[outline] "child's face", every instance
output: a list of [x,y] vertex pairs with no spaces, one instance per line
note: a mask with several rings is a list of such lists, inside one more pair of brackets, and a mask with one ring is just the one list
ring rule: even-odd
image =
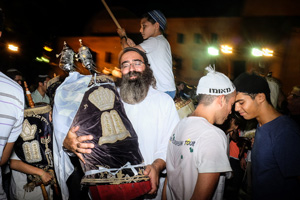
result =
[[154,24],[153,24],[146,19],[148,18],[142,18],[141,21],[141,25],[140,32],[144,40],[145,39],[149,39],[147,38],[152,37],[156,36],[156,35],[159,30],[159,24],[157,22]]

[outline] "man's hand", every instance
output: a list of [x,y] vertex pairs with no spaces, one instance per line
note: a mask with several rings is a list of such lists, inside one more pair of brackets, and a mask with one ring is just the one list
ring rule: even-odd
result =
[[47,172],[42,170],[43,171],[40,176],[44,185],[48,185],[51,181],[53,177],[52,176],[51,174]]
[[159,175],[161,171],[165,168],[166,164],[162,159],[156,159],[151,165],[147,165],[145,171],[144,170],[144,175],[148,175],[150,179],[151,187],[151,189],[148,194],[155,194],[157,192],[159,181]]
[[79,158],[81,160],[85,163],[84,159],[82,155],[84,153],[91,153],[91,149],[94,148],[94,144],[92,143],[82,143],[85,141],[89,141],[93,139],[93,135],[77,136],[76,132],[79,130],[79,126],[75,126],[77,127],[72,127],[69,131],[65,139],[64,138],[63,146],[70,151],[71,151],[76,154]]
[[243,170],[247,170],[246,169],[247,164],[245,159],[243,156],[240,161],[240,166]]

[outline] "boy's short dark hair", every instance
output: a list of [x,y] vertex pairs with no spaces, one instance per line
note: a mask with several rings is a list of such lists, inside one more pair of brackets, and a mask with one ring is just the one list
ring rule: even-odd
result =
[[38,86],[39,82],[44,83],[44,80],[45,82],[48,77],[49,79],[49,76],[47,75],[38,75],[38,77],[36,79],[36,83]]
[[17,75],[22,76],[23,76],[21,72],[19,70],[11,68],[12,69],[8,69],[6,72],[6,75],[12,79],[14,80]]
[[267,81],[265,78],[254,73],[249,73],[245,72],[241,74],[234,80],[234,84],[237,92],[240,92],[248,94],[253,100],[258,93],[264,93],[266,97],[267,102],[272,105],[270,98],[270,89]]

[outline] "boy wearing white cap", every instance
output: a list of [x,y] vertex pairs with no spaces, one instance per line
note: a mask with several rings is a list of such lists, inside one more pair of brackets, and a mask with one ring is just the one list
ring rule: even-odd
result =
[[181,120],[176,127],[171,135],[167,153],[167,179],[166,194],[168,199],[223,199],[224,184],[225,176],[220,177],[221,173],[232,171],[227,154],[227,139],[225,133],[213,124],[223,124],[231,110],[235,100],[235,87],[229,79],[224,74],[217,72],[211,67],[206,67],[208,74],[200,79],[197,89],[197,93],[199,98],[199,104],[193,113],[189,116]]
[[147,57],[149,61],[150,67],[153,71],[154,76],[156,81],[157,90],[164,92],[168,94],[174,99],[176,93],[176,89],[174,77],[172,69],[172,60],[171,49],[169,43],[163,34],[167,25],[167,21],[164,15],[161,11],[157,10],[153,10],[146,13],[142,16],[141,23],[140,33],[142,34],[144,41],[137,46],[131,39],[127,38],[125,30],[122,28],[118,29],[117,31],[121,39],[122,48],[130,47],[129,46],[137,48],[146,53]]

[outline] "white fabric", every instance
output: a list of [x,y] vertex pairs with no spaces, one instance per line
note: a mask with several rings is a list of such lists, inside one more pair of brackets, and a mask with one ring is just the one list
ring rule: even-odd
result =
[[[173,99],[168,95],[162,92],[150,88],[147,97],[140,104],[131,105],[124,103],[124,107],[127,115],[133,126],[138,136],[138,139],[141,152],[146,164],[151,164],[155,159],[160,158],[166,161],[166,152],[169,136],[179,120],[179,118]],[[90,80],[91,76],[83,76],[76,72],[72,72],[65,80],[56,91],[53,112],[54,135],[53,140],[53,144],[54,162],[57,179],[60,185],[63,198],[65,200],[69,199],[69,194],[66,182],[71,173],[73,172],[74,168],[67,153],[63,151],[62,145],[65,138],[81,102],[84,93]],[[72,101],[64,101],[67,99],[72,99]],[[162,180],[160,184],[164,184]]]
[[167,40],[163,35],[160,35],[156,37],[151,37],[139,44],[145,51],[151,68],[153,70],[153,74],[156,80],[157,84],[157,89],[164,92],[169,91],[175,91],[176,89],[174,77],[172,69],[172,60],[171,49],[169,44]]
[[[129,104],[123,102],[126,113],[134,128],[138,136],[139,147],[143,157],[146,165],[152,164],[154,160],[159,159],[166,161],[166,156],[168,141],[174,128],[179,121],[179,117],[173,100],[170,96],[162,92],[156,90],[150,87],[147,96],[141,103],[133,105]],[[161,196],[163,187],[164,179],[160,178],[160,184],[159,189],[157,193],[156,199],[161,199]]]
[[[11,143],[16,141],[22,130],[22,124],[24,116],[24,92],[20,85],[16,82],[11,79],[1,72],[0,73],[0,128],[1,132],[0,139],[0,160],[2,157],[3,151],[6,143]],[[2,184],[2,175],[0,172],[0,199],[7,199],[3,189]]]
[[91,75],[81,75],[77,72],[71,72],[62,84],[57,88],[54,102],[53,115],[53,124],[54,128],[53,141],[53,148],[54,162],[55,170],[58,182],[61,188],[63,200],[69,200],[69,193],[68,188],[66,182],[68,178],[72,173],[74,169],[68,154],[63,150],[63,142],[66,136],[82,100],[84,94],[91,79]]
[[222,73],[216,71],[210,66],[209,66],[204,69],[208,71],[208,73],[200,79],[198,84],[196,94],[218,95],[226,95],[231,93],[234,92],[235,88],[234,84],[231,82],[229,78]]
[[[167,198],[172,200],[177,199],[181,199],[183,200],[190,199],[193,193],[197,181],[198,173],[204,173],[225,172],[232,171],[227,154],[228,145],[225,133],[220,129],[212,125],[205,119],[201,117],[189,117],[182,119],[173,132],[169,144],[167,154],[167,171],[168,177]],[[222,199],[224,188],[225,177],[221,177],[219,181],[218,186],[213,199]]]
[[[12,169],[10,193],[10,196],[11,200],[40,200],[44,199],[43,196],[42,191],[40,186],[33,188],[35,189],[31,192],[26,192],[23,188],[26,183],[27,185],[27,176],[26,174]],[[47,192],[49,200],[53,199],[53,192],[50,185],[46,186],[45,187],[45,188]],[[11,156],[11,159],[18,160],[20,160],[18,156],[17,156],[14,151]]]
[[266,79],[268,83],[270,90],[270,94],[271,102],[274,108],[276,109],[277,107],[280,90],[280,87],[276,80],[274,78],[270,77],[266,77]]

